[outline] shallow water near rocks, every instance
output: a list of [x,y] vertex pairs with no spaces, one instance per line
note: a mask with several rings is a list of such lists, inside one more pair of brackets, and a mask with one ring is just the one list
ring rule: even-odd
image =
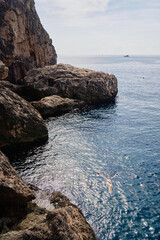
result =
[[[49,131],[49,141],[44,145],[33,149],[24,154],[15,157],[13,164],[25,181],[33,184],[47,192],[60,191],[70,198],[70,200],[81,208],[87,220],[95,231],[96,235],[99,240],[113,239],[160,239],[160,57],[139,57],[141,56],[127,58],[116,56],[105,57],[61,58],[59,62],[70,63],[76,66],[115,74],[118,80],[119,92],[115,102],[106,105],[84,110],[81,112],[72,112],[59,117],[50,118],[45,121]],[[106,175],[115,176],[111,179],[113,187],[112,192],[109,194],[106,180]],[[38,199],[41,204],[47,207],[48,203],[45,198]]]

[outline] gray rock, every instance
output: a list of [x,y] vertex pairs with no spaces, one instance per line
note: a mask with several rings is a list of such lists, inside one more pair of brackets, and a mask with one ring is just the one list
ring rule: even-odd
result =
[[114,75],[110,75],[102,72],[98,72],[86,69],[82,69],[65,64],[57,64],[59,65],[47,66],[43,68],[34,69],[30,70],[24,80],[24,84],[30,88],[30,92],[33,98],[40,99],[46,96],[54,95],[58,95],[62,97],[74,99],[78,99],[84,101],[88,103],[99,103],[111,101],[115,98],[118,91],[117,83],[117,79]]
[[55,116],[60,115],[64,113],[68,112],[76,108],[80,108],[84,106],[85,104],[85,102],[73,99],[66,98],[62,98],[62,97],[56,95],[52,95],[44,98],[39,101],[34,101],[30,103],[40,112],[43,117]]
[[6,67],[4,63],[1,61],[0,62],[0,80],[2,80],[6,78],[7,78],[8,74],[8,67]]
[[16,83],[23,79],[26,74],[28,70],[34,67],[44,67],[45,65],[56,64],[57,56],[54,48],[52,44],[52,41],[47,33],[44,29],[36,12],[34,0],[9,0],[5,1],[1,0],[0,3],[0,58],[6,65],[9,69],[9,75],[8,79],[13,83]]
[[0,85],[0,148],[13,145],[17,146],[19,144],[30,144],[47,140],[48,136],[48,131],[44,122],[41,116],[37,110],[29,103],[23,99],[15,93],[14,93],[7,88],[4,87]]

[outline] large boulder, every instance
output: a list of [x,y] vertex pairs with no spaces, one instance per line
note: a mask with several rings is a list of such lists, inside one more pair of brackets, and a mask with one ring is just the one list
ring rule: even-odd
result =
[[66,64],[60,64],[52,66],[47,66],[43,68],[34,69],[30,70],[24,80],[24,84],[28,87],[29,91],[33,98],[41,99],[46,96],[54,95],[58,95],[62,97],[77,99],[85,101],[89,103],[96,103],[107,102],[113,100],[116,96],[118,90],[117,87],[117,80],[115,76],[104,73],[86,69],[82,69]]
[[37,110],[29,103],[16,94],[7,88],[0,86],[0,148],[10,146],[15,146],[19,144],[27,144],[27,143],[31,144],[36,142],[40,142],[46,140],[48,137],[48,132],[45,124],[41,116]]
[[70,111],[76,108],[80,108],[84,106],[86,104],[82,101],[74,99],[64,98],[61,97],[56,95],[52,95],[44,98],[39,101],[34,101],[30,103],[41,113],[41,115],[45,118],[47,117],[60,115],[62,114]]
[[47,33],[44,29],[36,12],[34,0],[0,0],[0,58],[9,68],[9,76],[8,78],[11,82],[16,83],[25,76],[28,70],[34,67],[44,67],[45,65],[56,64],[57,56],[54,48],[52,44],[52,41]]
[[4,63],[1,61],[0,62],[0,80],[2,80],[8,77],[8,67],[6,67]]
[[29,188],[24,182],[21,177],[17,174],[16,170],[13,168],[9,162],[8,158],[0,151],[0,193],[1,195],[0,200],[0,204],[4,204],[5,205],[9,203],[12,204],[16,204],[22,202],[22,203],[30,201],[35,198],[35,195],[33,191],[29,189]]

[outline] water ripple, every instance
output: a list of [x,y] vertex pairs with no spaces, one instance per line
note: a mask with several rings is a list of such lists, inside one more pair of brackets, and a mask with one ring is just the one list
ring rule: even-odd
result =
[[[117,75],[119,82],[119,95],[115,103],[94,108],[87,109],[81,112],[70,113],[60,117],[49,118],[46,122],[49,132],[49,141],[44,145],[34,149],[20,157],[15,159],[14,165],[26,182],[29,182],[36,185],[49,193],[56,191],[60,191],[68,196],[72,202],[79,206],[96,233],[99,240],[113,239],[117,240],[140,239],[158,239],[160,235],[160,206],[159,202],[160,198],[160,132],[159,117],[160,109],[158,99],[160,100],[160,87],[159,83],[160,70],[157,58],[153,59],[130,59],[128,64],[126,59],[115,58],[108,62],[97,65],[91,64],[90,68],[99,70],[113,72]],[[113,188],[110,194],[108,190],[106,174],[110,174]],[[37,196],[39,202],[49,208],[48,201],[39,193]]]

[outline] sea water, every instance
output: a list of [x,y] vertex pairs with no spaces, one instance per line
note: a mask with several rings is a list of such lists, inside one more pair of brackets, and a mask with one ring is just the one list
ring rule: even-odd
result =
[[[115,102],[108,104],[69,113],[59,117],[54,117],[50,118],[45,121],[49,131],[49,140],[45,145],[35,148],[22,155],[15,157],[13,165],[17,170],[26,182],[34,184],[46,192],[60,191],[69,197],[70,200],[81,208],[87,220],[95,231],[96,235],[99,240],[116,239],[120,240],[137,239],[160,239],[160,57],[137,56],[126,58],[122,56],[100,56],[98,57],[76,57],[60,58],[59,62],[69,63],[79,67],[115,74],[118,80],[118,94]],[[108,190],[106,174],[110,175],[113,186],[111,194]]]

